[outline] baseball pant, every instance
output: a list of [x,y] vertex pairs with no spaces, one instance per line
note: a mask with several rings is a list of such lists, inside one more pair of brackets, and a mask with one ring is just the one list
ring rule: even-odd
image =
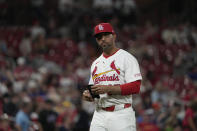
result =
[[130,108],[127,108],[116,111],[111,112],[100,109],[95,110],[92,120],[90,128],[90,131],[136,131],[136,124],[135,113],[132,108],[133,107],[128,107]]

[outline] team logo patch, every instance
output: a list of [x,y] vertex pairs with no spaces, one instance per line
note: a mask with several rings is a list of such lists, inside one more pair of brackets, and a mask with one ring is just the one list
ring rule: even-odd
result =
[[98,26],[99,30],[104,30],[104,27],[101,25]]

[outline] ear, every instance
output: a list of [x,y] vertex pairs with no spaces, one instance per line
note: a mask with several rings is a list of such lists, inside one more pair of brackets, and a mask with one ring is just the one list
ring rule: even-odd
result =
[[116,34],[115,33],[111,35],[113,35],[114,43],[116,40]]
[[97,43],[98,43],[98,39],[96,38],[95,38]]

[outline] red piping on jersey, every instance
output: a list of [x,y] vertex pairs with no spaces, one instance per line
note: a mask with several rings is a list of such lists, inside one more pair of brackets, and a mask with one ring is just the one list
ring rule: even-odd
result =
[[137,80],[137,81],[132,82],[120,85],[121,91],[121,95],[128,95],[135,94],[139,93],[140,90],[141,80]]
[[118,49],[118,50],[114,52],[114,53],[110,55],[105,55],[103,52],[103,56],[106,58],[107,58],[113,55],[118,51],[121,49]]

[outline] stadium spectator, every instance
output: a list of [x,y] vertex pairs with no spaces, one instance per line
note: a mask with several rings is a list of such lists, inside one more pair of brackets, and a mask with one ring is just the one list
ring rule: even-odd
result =
[[42,108],[41,111],[39,113],[39,121],[41,124],[44,131],[54,131],[56,128],[56,122],[57,116],[58,114],[53,110],[54,104],[54,102],[52,100],[48,99],[46,100],[45,101],[45,102],[43,106],[43,110]]
[[[185,116],[183,121],[183,125],[184,131],[196,131],[197,129],[196,123],[197,121],[196,113],[197,109],[197,101],[193,101],[189,104],[192,104],[186,109]],[[197,100],[196,97],[195,99]]]
[[28,131],[30,127],[30,123],[29,114],[30,113],[32,109],[32,105],[30,101],[26,101],[25,103],[25,101],[21,103],[20,110],[17,112],[16,117],[16,121],[15,119],[16,124],[16,128],[20,131]]
[[5,113],[10,116],[14,117],[18,111],[19,106],[18,108],[17,103],[19,102],[17,96],[14,94],[6,94],[4,95],[3,96],[4,100],[3,98],[3,108],[2,108],[4,113]]
[[46,33],[45,29],[41,26],[39,21],[37,20],[35,20],[33,26],[32,26],[30,31],[31,33],[31,37],[33,41],[38,35],[41,35],[45,37]]
[[24,37],[22,41],[19,46],[20,54],[21,52],[22,56],[25,56],[23,57],[28,56],[29,56],[32,50],[32,42],[31,37],[29,32],[27,32]]
[[78,101],[74,104],[76,105],[77,113],[78,120],[76,121],[74,127],[73,126],[73,131],[80,131],[78,130],[88,131],[89,129],[89,125],[90,117],[88,113],[83,109],[82,110],[82,105],[81,101]]
[[31,124],[30,125],[30,129],[28,130],[33,131],[43,131],[43,130],[39,121],[38,122],[39,117],[37,113],[36,112],[32,112],[30,116]]
[[0,131],[12,131],[13,128],[12,128],[10,124],[11,118],[8,118],[10,117],[6,114],[2,114],[0,117]]

